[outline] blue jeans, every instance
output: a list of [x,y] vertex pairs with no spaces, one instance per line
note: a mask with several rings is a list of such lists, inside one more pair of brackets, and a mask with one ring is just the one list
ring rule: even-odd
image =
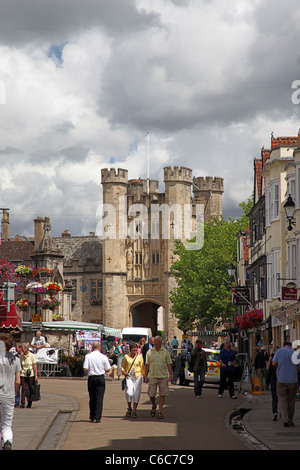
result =
[[203,366],[200,366],[197,371],[194,371],[194,392],[195,396],[199,396],[202,395],[202,388],[205,382],[205,371]]

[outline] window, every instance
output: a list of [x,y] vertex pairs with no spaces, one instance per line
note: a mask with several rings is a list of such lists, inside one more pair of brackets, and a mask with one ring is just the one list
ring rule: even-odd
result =
[[279,219],[280,207],[280,189],[279,182],[273,182],[270,188],[266,189],[265,208],[266,225],[269,225],[273,220],[277,220]]
[[103,295],[102,280],[91,280],[91,300],[95,300],[102,301]]
[[273,185],[273,219],[277,219],[279,216],[279,208],[280,204],[279,197],[279,184],[277,183]]
[[268,300],[278,297],[280,297],[280,252],[281,251],[277,250],[267,256],[267,296]]
[[288,279],[293,281],[294,283],[297,279],[297,257],[296,242],[291,242],[293,243],[289,243],[288,250],[288,260],[287,273],[287,277]]
[[142,253],[136,252],[135,255],[135,264],[138,265],[140,264],[141,266],[142,262]]
[[159,253],[155,252],[157,253],[153,252],[152,255],[152,264],[159,264]]
[[72,301],[77,301],[77,281],[76,279],[72,279],[71,281],[73,289],[72,290]]

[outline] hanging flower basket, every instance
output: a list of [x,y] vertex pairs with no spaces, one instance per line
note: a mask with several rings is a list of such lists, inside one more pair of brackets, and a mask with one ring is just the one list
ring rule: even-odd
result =
[[51,269],[44,267],[38,267],[37,270],[36,275],[41,276],[39,277],[45,278],[52,277],[54,271]]
[[37,282],[32,282],[28,284],[27,285],[25,289],[28,292],[36,294],[43,293],[45,293],[45,288],[41,283]]
[[33,305],[32,302],[30,302],[27,298],[23,298],[21,299],[16,301],[16,305],[23,311],[28,311],[30,307],[34,306]]
[[16,267],[15,272],[15,276],[18,277],[33,277],[34,275],[34,271],[32,267],[23,265],[20,265]]
[[15,276],[15,265],[11,264],[7,261],[5,259],[1,259],[0,262],[0,281],[3,282],[12,281]]
[[56,314],[52,314],[52,321],[64,321],[64,319],[62,315]]
[[263,311],[260,309],[255,309],[247,311],[246,312],[234,318],[234,325],[236,328],[240,328],[241,330],[245,330],[253,327],[258,325],[262,322],[263,318]]
[[55,295],[62,290],[62,285],[57,282],[46,282],[46,284],[44,284],[45,290],[46,288],[46,293],[50,295]]

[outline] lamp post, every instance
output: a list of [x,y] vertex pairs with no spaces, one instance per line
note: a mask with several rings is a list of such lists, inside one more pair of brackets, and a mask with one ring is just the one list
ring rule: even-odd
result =
[[229,275],[232,279],[233,276],[235,280],[235,273],[236,269],[232,262],[231,262],[227,269],[227,271]]
[[289,194],[289,195],[283,207],[285,207],[284,208],[286,215],[286,219],[287,219],[289,224],[287,228],[288,231],[290,231],[294,228],[291,226],[296,224],[293,222],[292,221],[294,218],[295,204],[291,196],[291,194]]

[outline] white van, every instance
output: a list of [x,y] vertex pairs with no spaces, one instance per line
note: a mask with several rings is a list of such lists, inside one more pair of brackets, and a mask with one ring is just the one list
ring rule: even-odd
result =
[[122,331],[122,340],[126,340],[127,343],[130,343],[131,341],[139,343],[140,338],[145,338],[145,343],[149,343],[149,339],[152,335],[152,332],[150,328],[142,327],[129,327],[127,328],[123,328]]

